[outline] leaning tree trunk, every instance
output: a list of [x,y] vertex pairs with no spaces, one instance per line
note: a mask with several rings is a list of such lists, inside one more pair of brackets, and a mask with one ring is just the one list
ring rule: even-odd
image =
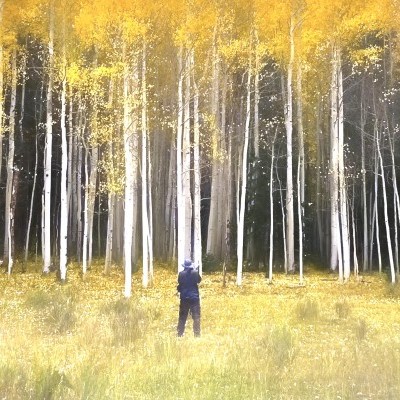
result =
[[143,47],[142,74],[142,119],[141,123],[142,133],[142,161],[141,165],[142,199],[142,267],[143,269],[142,284],[145,289],[149,283],[149,267],[151,260],[149,260],[150,250],[150,242],[149,244],[150,231],[148,213],[148,184],[147,180],[148,176],[147,171],[147,147],[148,143],[147,130],[147,98],[146,75],[146,45],[144,40]]
[[[390,230],[388,212],[387,200],[386,185],[385,176],[382,158],[380,146],[380,139],[376,133],[376,142],[379,162],[381,174],[382,188],[383,193],[384,211],[384,220],[386,231],[386,239],[388,250],[389,261],[391,277],[391,283],[394,284],[396,279],[394,264],[393,255],[391,234]],[[375,130],[377,127],[375,121]]]
[[239,200],[238,211],[237,234],[237,273],[236,284],[241,287],[242,283],[243,259],[244,228],[245,207],[246,199],[247,177],[247,165],[249,141],[250,129],[251,96],[251,74],[252,60],[250,54],[249,59],[249,64],[247,73],[246,98],[246,114],[242,160],[241,159],[242,167],[241,176],[240,197],[238,192],[238,196]]
[[[378,151],[376,147],[377,138],[374,136],[374,142],[375,146],[374,153],[374,197],[373,209],[371,213],[371,223],[370,252],[370,264],[372,267],[373,245],[374,236],[376,239],[377,252],[378,260],[378,269],[380,273],[382,270],[382,261],[380,239],[379,219],[378,208],[378,188],[379,184],[378,180],[379,172]],[[377,134],[377,129],[374,129],[374,135],[375,135]]]
[[273,183],[274,181],[273,177],[274,173],[275,149],[275,144],[278,128],[276,128],[272,144],[271,153],[270,175],[269,184],[269,189],[270,211],[270,221],[269,244],[269,268],[268,279],[270,283],[272,282],[273,266],[273,255],[274,247],[273,243],[274,227],[274,204],[273,193],[274,187]]
[[[34,209],[33,208],[35,196],[37,181],[38,159],[38,140],[39,136],[38,131],[38,124],[36,124],[35,147],[35,162],[33,180],[30,202],[29,213],[27,227],[25,240],[24,261],[27,262],[28,258],[29,251],[30,237],[32,221]],[[40,108],[39,115],[42,116],[42,102],[40,102]],[[43,87],[44,82],[42,79],[42,87],[41,94],[43,93],[44,85]],[[40,116],[39,119],[40,121]]]

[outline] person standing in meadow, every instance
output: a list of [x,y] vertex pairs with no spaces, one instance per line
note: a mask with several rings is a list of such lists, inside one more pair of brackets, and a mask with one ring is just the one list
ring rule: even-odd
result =
[[177,333],[178,337],[182,337],[184,334],[186,322],[189,310],[193,319],[193,330],[195,338],[200,336],[200,316],[201,312],[199,290],[198,285],[201,281],[201,276],[193,264],[191,260],[188,259],[184,261],[183,267],[183,271],[179,272],[177,290],[180,296],[179,317],[177,329]]

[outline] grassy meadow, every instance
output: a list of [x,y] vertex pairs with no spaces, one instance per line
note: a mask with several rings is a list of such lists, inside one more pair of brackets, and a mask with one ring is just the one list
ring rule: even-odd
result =
[[298,286],[298,276],[275,275],[273,284],[268,284],[263,273],[244,273],[243,287],[236,287],[234,273],[228,273],[227,286],[223,287],[222,273],[205,273],[201,284],[202,308],[202,337],[194,338],[190,318],[184,338],[176,338],[176,326],[179,300],[176,296],[176,272],[167,266],[156,265],[154,287],[141,289],[141,274],[134,273],[132,299],[123,299],[123,274],[121,268],[114,268],[110,276],[103,276],[101,264],[95,265],[83,279],[78,264],[69,266],[68,283],[62,286],[57,283],[54,274],[43,276],[33,266],[25,273],[18,272],[18,265],[12,277],[0,274],[0,399],[149,399],[383,399],[400,399],[400,289],[389,285],[384,274],[369,274],[344,284],[338,283],[336,276],[309,268],[305,274],[305,286]]

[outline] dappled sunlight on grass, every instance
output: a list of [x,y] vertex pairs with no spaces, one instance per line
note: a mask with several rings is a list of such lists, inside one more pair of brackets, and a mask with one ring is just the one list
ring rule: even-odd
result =
[[194,339],[190,317],[183,338],[175,337],[179,302],[176,296],[176,273],[168,267],[156,266],[154,284],[149,289],[142,289],[140,272],[133,275],[133,293],[130,299],[123,299],[123,272],[115,266],[109,276],[104,276],[101,263],[93,266],[83,280],[79,265],[70,264],[67,284],[60,286],[53,275],[42,276],[36,272],[16,273],[10,277],[0,275],[0,398],[9,399],[41,398],[68,399],[347,399],[351,398],[372,399],[400,398],[398,376],[400,372],[400,299],[395,288],[389,286],[383,275],[372,274],[340,284],[335,275],[309,269],[302,287],[297,276],[275,275],[272,284],[268,283],[263,273],[245,273],[242,287],[236,287],[234,274],[229,273],[224,288],[222,274],[217,272],[204,274],[200,289],[202,306],[202,336]]

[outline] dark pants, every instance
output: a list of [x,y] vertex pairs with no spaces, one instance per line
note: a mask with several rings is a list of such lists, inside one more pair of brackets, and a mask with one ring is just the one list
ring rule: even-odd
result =
[[179,318],[177,332],[178,336],[183,336],[185,329],[186,321],[188,316],[189,310],[191,314],[193,319],[193,332],[196,337],[200,336],[200,310],[201,312],[200,303],[199,299],[180,299]]

